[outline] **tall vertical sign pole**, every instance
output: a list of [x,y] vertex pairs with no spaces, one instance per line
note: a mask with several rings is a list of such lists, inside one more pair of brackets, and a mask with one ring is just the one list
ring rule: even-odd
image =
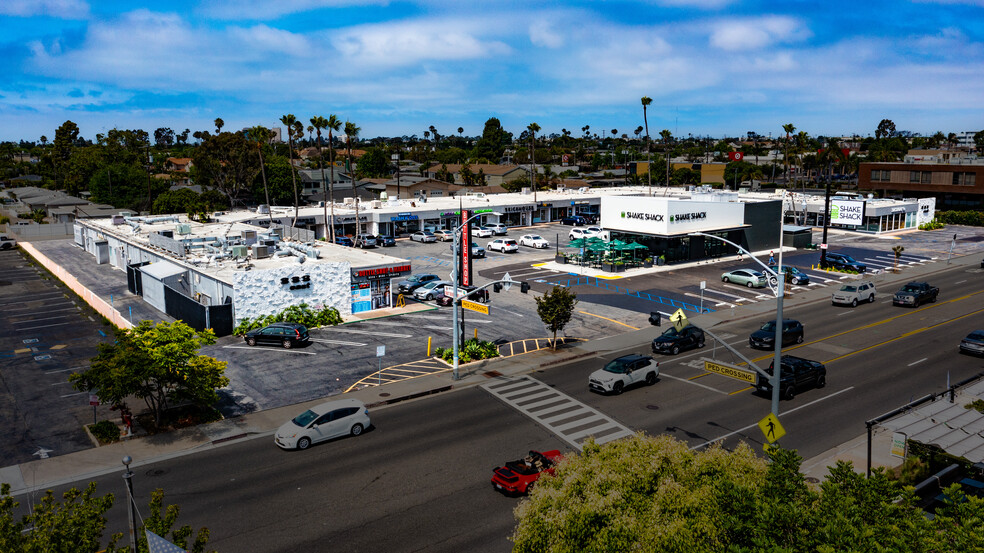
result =
[[[779,252],[778,264],[776,268],[776,276],[778,280],[776,293],[777,299],[776,330],[774,342],[774,353],[772,383],[772,401],[771,410],[772,414],[778,417],[779,413],[780,385],[783,318],[783,305],[785,285],[785,276],[782,266],[782,241],[783,237],[782,228],[782,207],[780,207],[779,226],[779,242],[778,246]],[[785,193],[783,193],[782,205]]]

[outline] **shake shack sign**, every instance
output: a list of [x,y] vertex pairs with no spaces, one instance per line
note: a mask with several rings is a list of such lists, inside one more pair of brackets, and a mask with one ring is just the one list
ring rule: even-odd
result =
[[707,216],[706,211],[702,211],[698,212],[691,212],[669,215],[669,222],[681,222],[698,221],[705,220]]
[[660,214],[640,212],[633,212],[623,211],[621,213],[621,217],[627,219],[634,219],[638,220],[660,222],[664,221],[664,215]]

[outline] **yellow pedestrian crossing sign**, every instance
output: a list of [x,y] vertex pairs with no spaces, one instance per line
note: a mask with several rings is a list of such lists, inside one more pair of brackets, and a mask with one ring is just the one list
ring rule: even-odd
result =
[[689,324],[689,322],[685,314],[682,309],[678,309],[677,311],[672,314],[669,318],[674,327],[677,331],[681,330]]
[[775,414],[771,413],[757,423],[763,433],[766,439],[770,444],[775,442],[785,435],[786,433]]

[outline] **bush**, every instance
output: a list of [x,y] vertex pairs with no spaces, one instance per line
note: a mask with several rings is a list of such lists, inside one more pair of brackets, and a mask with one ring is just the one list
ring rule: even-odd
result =
[[945,224],[950,224],[972,226],[984,226],[984,212],[976,211],[937,211],[935,220],[932,223],[942,223],[940,227]]
[[928,223],[920,224],[918,227],[919,230],[935,230],[940,229],[946,226],[937,219],[935,219]]
[[[465,341],[463,348],[459,349],[459,363],[463,364],[479,360],[497,357],[499,356],[498,348],[494,343],[486,341],[481,341],[473,338]],[[435,349],[435,356],[442,359],[449,364],[453,362],[453,348],[439,348]]]
[[120,438],[120,429],[116,424],[108,420],[104,420],[89,426],[90,432],[98,439],[100,443],[110,443],[118,441]]
[[331,307],[314,309],[303,303],[298,305],[289,307],[281,312],[269,315],[257,317],[253,319],[247,318],[242,319],[234,330],[235,334],[240,336],[251,330],[269,325],[278,322],[292,322],[301,324],[309,328],[313,328],[325,326],[334,326],[342,323],[342,319],[337,309]]

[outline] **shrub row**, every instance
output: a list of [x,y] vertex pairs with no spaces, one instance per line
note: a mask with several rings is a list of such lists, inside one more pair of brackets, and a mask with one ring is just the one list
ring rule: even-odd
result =
[[[459,363],[463,364],[479,360],[497,357],[500,355],[497,347],[494,343],[487,341],[481,341],[473,338],[465,341],[463,348],[459,349]],[[452,363],[454,353],[453,348],[436,348],[435,355],[448,363]]]
[[342,319],[337,309],[333,307],[323,307],[313,308],[304,303],[295,306],[291,306],[278,313],[252,318],[245,318],[241,320],[235,329],[234,333],[240,336],[251,330],[269,325],[278,322],[292,322],[301,324],[309,328],[314,328],[324,326],[334,326],[342,323]]

